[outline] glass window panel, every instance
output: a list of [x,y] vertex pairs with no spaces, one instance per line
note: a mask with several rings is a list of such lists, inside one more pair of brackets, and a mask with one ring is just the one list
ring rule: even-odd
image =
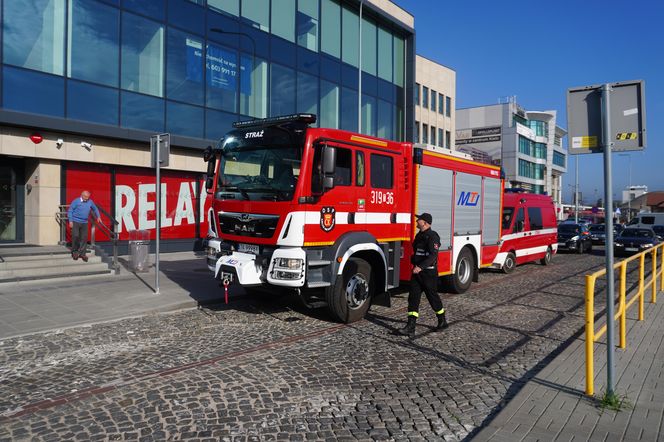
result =
[[418,83],[415,84],[415,88],[414,95],[415,103],[418,107],[420,104],[420,84]]
[[436,95],[437,95],[436,91],[432,90],[431,91],[431,103],[430,101],[431,106],[431,110],[434,111],[436,110]]
[[203,108],[194,106],[171,102],[167,102],[167,116],[166,131],[178,135],[200,138],[203,138],[204,112]]
[[362,20],[362,58],[361,62],[363,71],[376,76],[376,66],[377,38],[376,34],[377,30],[376,25],[364,18]]
[[448,96],[445,97],[446,101],[446,111],[445,115],[448,117],[452,116],[451,115],[451,106],[452,106],[451,102],[451,98]]
[[415,127],[414,142],[419,143],[420,141],[420,124],[417,120],[415,123]]
[[237,112],[237,93],[239,81],[238,68],[238,57],[236,52],[214,44],[208,44],[206,47],[206,106],[234,113]]
[[392,114],[393,106],[391,103],[378,99],[377,120],[377,136],[382,138],[391,139],[393,138],[392,125]]
[[67,85],[67,118],[110,125],[117,126],[119,122],[119,93],[117,89],[113,89],[70,80]]
[[443,114],[444,114],[444,97],[446,97],[442,94],[439,94],[438,97],[438,113]]
[[168,19],[170,23],[193,32],[199,33],[203,33],[205,28],[205,10],[200,6],[204,5],[204,0],[168,0]]
[[263,31],[269,32],[269,0],[242,0],[242,17],[254,27]]
[[65,23],[65,0],[9,0],[4,2],[3,31],[3,59],[5,63],[58,75],[64,75]]
[[298,61],[297,66],[299,70],[304,71],[313,75],[319,76],[320,61],[319,63],[320,57],[318,53],[310,51],[302,47],[298,47],[297,55]]
[[451,135],[450,131],[445,131],[445,147],[452,149],[451,142]]
[[321,65],[320,76],[324,79],[337,83],[341,83],[341,69],[342,63],[330,57],[323,56],[320,57]]
[[128,13],[123,13],[122,34],[122,77],[121,84],[123,89],[163,97],[164,63],[164,27],[159,24]]
[[278,37],[272,37],[270,40],[270,47],[271,60],[291,67],[295,67],[297,63],[297,46],[293,43],[288,42]]
[[394,83],[399,86],[404,87],[405,71],[405,43],[403,39],[394,35],[393,41],[393,45],[394,55],[393,60],[394,64],[393,73]]
[[393,139],[397,141],[405,141],[404,122],[404,113],[402,107],[398,106],[394,108],[393,117],[394,115],[394,122],[393,126],[395,131]]
[[115,87],[119,87],[119,12],[116,8],[83,0],[69,0],[68,66],[67,71],[69,77]]
[[298,1],[297,24],[297,35],[298,45],[313,51],[318,51],[318,0]]
[[341,9],[337,1],[329,0],[321,0],[321,51],[331,55],[337,58],[341,58]]
[[5,66],[3,70],[3,108],[23,112],[60,117],[64,117],[64,78]]
[[270,116],[286,115],[295,113],[296,107],[296,78],[294,70],[277,64],[272,63],[270,73],[270,89],[271,93],[270,100]]
[[167,48],[168,52],[167,61],[167,96],[170,98],[195,104],[203,104],[204,87],[203,76],[203,42],[202,38],[190,35],[169,27],[168,33]]
[[272,34],[279,36],[291,42],[295,42],[295,0],[280,0],[272,2]]
[[205,138],[210,139],[217,140],[224,136],[226,133],[232,129],[232,123],[239,120],[237,114],[217,111],[206,108],[205,113],[206,114],[205,121],[206,127]]
[[240,85],[240,113],[249,116],[257,118],[263,118],[267,116],[267,62],[263,60],[257,59],[247,54],[242,54],[241,58]]
[[378,76],[383,79],[391,82],[393,78],[392,69],[393,71],[393,54],[392,41],[393,41],[391,33],[381,28],[378,28]]
[[436,145],[436,129],[433,125],[431,128],[431,138],[430,140],[432,145]]
[[341,102],[341,129],[356,132],[358,131],[358,92],[348,88],[342,87]]
[[377,118],[377,105],[376,98],[362,94],[362,129],[360,132],[367,135],[376,136],[377,128],[376,120]]
[[342,10],[342,61],[358,68],[358,63],[359,51],[358,47],[359,37],[359,18],[356,13],[344,7]]
[[429,96],[429,88],[425,86],[423,86],[422,91],[422,107],[427,108],[428,108],[429,104],[429,100],[428,102]]
[[320,127],[335,128],[339,128],[339,85],[323,80],[321,80],[320,119],[319,117]]
[[363,187],[365,183],[365,165],[364,152],[360,151],[356,151],[356,186]]
[[438,129],[438,141],[437,145],[440,147],[444,147],[444,130],[442,129]]
[[428,126],[427,124],[423,124],[422,127],[422,143],[427,144],[428,144],[429,140],[428,139],[428,135],[429,131]]
[[140,129],[155,133],[164,131],[164,100],[158,98],[122,91],[121,96],[121,127]]
[[301,113],[309,113],[318,114],[318,81],[317,77],[304,73],[298,71],[297,78],[297,105],[296,112]]
[[207,0],[208,7],[212,8],[211,9],[226,13],[235,16],[239,16],[239,0]]
[[388,189],[393,187],[394,163],[393,158],[389,156],[378,154],[370,154],[370,174],[371,186],[375,188],[386,188]]
[[159,20],[163,20],[165,12],[164,9],[164,0],[123,0],[122,3],[124,8],[134,11],[153,18]]

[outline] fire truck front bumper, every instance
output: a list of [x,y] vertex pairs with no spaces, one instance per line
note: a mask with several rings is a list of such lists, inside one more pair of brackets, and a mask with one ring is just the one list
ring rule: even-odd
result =
[[263,272],[262,266],[256,255],[238,252],[234,252],[229,255],[222,256],[217,260],[215,268],[215,278],[227,284],[234,283],[238,283],[243,286],[261,285],[264,282],[260,279]]

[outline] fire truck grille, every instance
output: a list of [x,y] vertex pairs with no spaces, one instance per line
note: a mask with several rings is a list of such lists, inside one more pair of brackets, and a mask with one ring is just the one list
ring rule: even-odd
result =
[[243,236],[252,237],[271,238],[274,234],[278,223],[279,217],[274,215],[249,214],[224,212],[226,213],[219,214],[220,227],[222,233]]

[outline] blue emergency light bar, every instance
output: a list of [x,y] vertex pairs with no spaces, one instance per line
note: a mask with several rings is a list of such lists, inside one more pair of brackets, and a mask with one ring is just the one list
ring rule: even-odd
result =
[[296,114],[266,118],[235,122],[233,124],[233,128],[243,128],[259,126],[267,126],[293,122],[298,122],[308,124],[312,124],[316,122],[317,118],[316,114],[303,113]]

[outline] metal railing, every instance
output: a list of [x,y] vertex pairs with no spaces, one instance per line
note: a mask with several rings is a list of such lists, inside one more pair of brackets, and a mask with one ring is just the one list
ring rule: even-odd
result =
[[[102,223],[98,223],[94,216],[88,216],[91,223],[90,242],[90,247],[95,248],[96,241],[97,227],[103,233],[107,235],[112,243],[113,257],[112,264],[112,268],[117,275],[120,270],[118,259],[118,243],[119,237],[118,228],[119,222],[114,218],[105,210],[101,207],[97,206],[100,213],[109,219],[111,227]],[[69,205],[60,205],[58,214],[56,212],[56,220],[60,226],[60,239],[59,244],[66,245],[66,236],[68,220],[68,213]]]
[[[613,269],[619,271],[618,307],[613,319],[618,321],[619,329],[619,340],[618,347],[622,349],[626,348],[626,314],[628,309],[638,301],[638,321],[644,320],[644,301],[645,293],[649,288],[651,292],[650,303],[656,303],[658,288],[664,291],[664,243],[663,243],[614,264]],[[606,268],[585,276],[585,290],[586,324],[585,328],[586,336],[586,395],[594,396],[594,344],[607,332],[607,323],[595,331],[594,294],[597,277],[606,276]],[[626,292],[627,280],[627,264],[638,260],[639,265],[638,286],[635,294],[628,301]],[[645,282],[645,259],[648,253],[651,257],[651,263],[652,269],[649,281]],[[658,268],[658,253],[661,255],[659,269]]]

